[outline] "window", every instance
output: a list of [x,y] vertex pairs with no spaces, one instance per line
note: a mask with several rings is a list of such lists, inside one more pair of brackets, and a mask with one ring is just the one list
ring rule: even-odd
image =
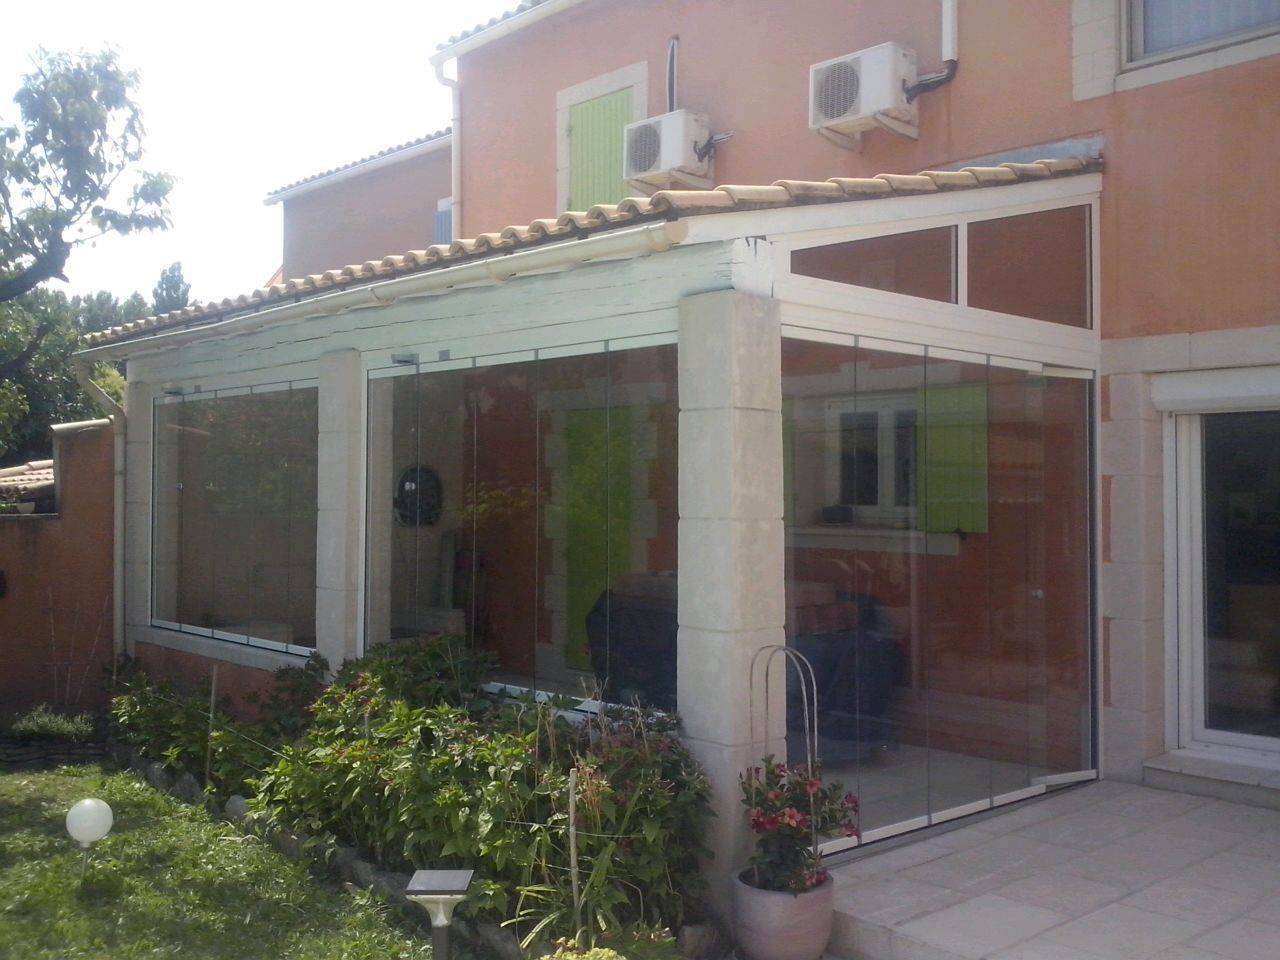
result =
[[1082,205],[1013,216],[970,222],[968,229],[968,306],[1082,328],[1090,327],[1089,280],[1089,208]]
[[368,538],[366,590],[366,638],[368,645],[436,633],[456,634],[494,657],[493,681],[550,692],[675,709],[678,402],[675,345],[606,350],[599,343],[597,351],[488,364],[457,359],[402,375],[374,376],[369,383]]
[[1275,31],[1280,25],[1280,0],[1128,0],[1128,61],[1134,63],[1155,58],[1164,59],[1251,39]]
[[623,131],[627,124],[645,118],[647,110],[647,63],[640,62],[586,81],[557,93],[557,197],[559,209],[584,211],[597,204],[615,204],[633,192],[623,177]]
[[840,439],[838,451],[839,463],[832,466],[831,477],[835,487],[832,503],[851,508],[857,518],[904,518],[910,515],[916,503],[917,439],[917,396],[909,393],[831,400],[830,414]]
[[955,228],[942,227],[794,250],[791,256],[791,273],[824,280],[950,303],[956,302],[955,271]]
[[154,415],[153,622],[160,626],[283,651],[306,653],[315,647],[315,586],[317,507],[317,388],[285,385],[165,397],[157,402]]
[[443,244],[453,242],[453,201],[451,197],[441,198],[437,203],[437,209],[434,222],[434,243]]

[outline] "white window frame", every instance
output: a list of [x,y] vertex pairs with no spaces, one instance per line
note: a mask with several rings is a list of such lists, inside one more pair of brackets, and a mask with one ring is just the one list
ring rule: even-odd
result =
[[1156,375],[1152,384],[1152,402],[1164,415],[1165,589],[1167,748],[1208,751],[1226,759],[1280,765],[1280,740],[1208,729],[1204,726],[1204,656],[1203,469],[1203,416],[1211,413],[1280,410],[1280,365],[1201,371],[1185,371]]
[[632,122],[646,119],[648,114],[648,61],[640,61],[558,91],[556,96],[557,210],[567,210],[571,176],[570,111],[573,106],[628,88],[632,91]]
[[1193,56],[1263,38],[1280,32],[1280,20],[1257,27],[1243,30],[1147,55],[1143,47],[1143,19],[1145,15],[1145,0],[1120,0],[1122,68],[1128,70]]
[[[159,467],[155,456],[157,411],[160,406],[181,402],[250,394],[262,394],[296,389],[319,388],[319,378],[263,383],[250,386],[230,386],[204,390],[198,388],[154,397],[152,402],[150,430],[151,460],[151,489],[148,538],[149,550],[149,596],[148,623],[150,627],[174,635],[223,641],[230,644],[261,649],[305,659],[317,653],[317,647],[310,647],[168,620],[156,616],[155,564],[157,531],[155,485]],[[197,650],[203,655],[211,655]]]
[[[908,410],[919,413],[919,407],[915,394],[907,392],[896,392],[833,398],[827,401],[826,416],[828,435],[840,438],[839,443],[828,446],[827,503],[851,507],[857,519],[910,520],[915,516],[915,507],[896,505],[896,454],[897,438],[895,415],[901,411]],[[844,414],[862,414],[877,413],[878,481],[878,502],[875,506],[843,502],[841,498],[842,460],[844,453],[844,432],[841,420]],[[921,426],[917,419],[917,430]]]

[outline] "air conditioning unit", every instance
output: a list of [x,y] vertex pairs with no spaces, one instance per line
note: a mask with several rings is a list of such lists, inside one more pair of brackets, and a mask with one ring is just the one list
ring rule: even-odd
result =
[[673,187],[707,188],[711,186],[712,162],[708,148],[711,135],[707,116],[692,111],[681,109],[627,125],[624,130],[624,179],[639,188],[658,189]]
[[915,52],[896,43],[889,42],[810,66],[809,128],[846,136],[854,136],[873,129],[885,128],[910,136],[915,136],[917,113],[915,104],[907,102],[906,89],[918,79]]

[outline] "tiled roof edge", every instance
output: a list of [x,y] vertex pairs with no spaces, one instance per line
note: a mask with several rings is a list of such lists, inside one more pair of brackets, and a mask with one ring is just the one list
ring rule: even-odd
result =
[[991,167],[967,167],[957,171],[926,171],[913,175],[880,174],[869,178],[836,177],[825,181],[778,180],[769,185],[723,185],[704,190],[662,190],[649,197],[629,197],[614,205],[598,205],[585,212],[574,211],[466,239],[384,257],[270,285],[236,297],[192,306],[85,335],[86,349],[137,338],[170,328],[202,325],[239,313],[247,313],[367,283],[371,283],[568,239],[573,239],[652,220],[671,220],[702,215],[887,198],[999,186],[1085,174],[1103,169],[1102,157],[1049,159],[1030,163],[1007,163]]
[[284,193],[305,185],[309,185],[339,173],[345,172],[376,160],[380,160],[411,149],[448,138],[452,136],[451,126],[426,135],[385,149],[357,160],[311,175],[270,191],[267,195],[268,202]]

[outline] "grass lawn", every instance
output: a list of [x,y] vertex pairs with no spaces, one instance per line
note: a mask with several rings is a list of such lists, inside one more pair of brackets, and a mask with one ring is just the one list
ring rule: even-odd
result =
[[[296,960],[383,960],[430,957],[429,945],[408,935],[371,896],[347,894],[329,881],[314,878],[305,867],[286,858],[261,841],[157,792],[126,773],[108,774],[96,765],[0,775],[0,958],[152,958],[161,957]],[[95,846],[84,886],[79,883],[80,855],[65,832],[64,817],[72,802],[87,796],[101,797],[111,805],[116,821],[109,837]]]

